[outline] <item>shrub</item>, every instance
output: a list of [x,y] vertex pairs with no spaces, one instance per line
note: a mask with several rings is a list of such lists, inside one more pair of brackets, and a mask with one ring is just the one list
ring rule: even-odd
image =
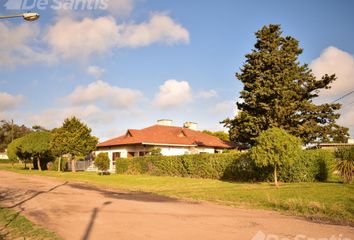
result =
[[158,176],[172,176],[187,177],[202,178],[221,179],[223,178],[233,180],[233,176],[231,172],[235,170],[231,166],[233,161],[237,161],[241,153],[233,154],[210,154],[192,155],[170,156],[147,156],[128,159],[119,159],[116,164],[116,173],[135,174],[148,174]]
[[[59,171],[68,171],[68,162],[67,158],[62,157],[61,160],[61,165],[60,163],[61,167],[60,165],[61,170]],[[59,158],[56,158],[54,162],[52,162],[51,167],[50,169],[48,165],[48,170],[54,171],[58,171],[59,162]]]
[[[132,158],[122,158],[116,161],[116,173],[121,174],[145,174],[157,176],[171,176],[201,178],[218,179],[237,181],[271,181],[273,177],[273,169],[271,166],[265,167],[260,167],[255,164],[249,152],[243,153],[236,153],[209,154],[193,155],[171,156],[148,156]],[[279,169],[279,180],[286,182],[302,182],[325,181],[332,171],[332,166],[334,161],[334,157],[332,153],[324,150],[303,150],[294,161],[292,165],[282,165]]]
[[95,166],[99,169],[97,170],[103,171],[107,171],[109,168],[110,164],[110,160],[107,153],[99,153],[95,158],[94,162]]
[[301,150],[301,140],[296,137],[289,134],[284,130],[279,128],[271,128],[261,133],[255,140],[256,144],[251,150],[251,157],[255,162],[257,166],[262,167],[272,167],[274,171],[274,181],[276,186],[278,186],[278,172],[280,172],[282,166],[287,165],[291,166],[300,154]]
[[334,156],[332,152],[320,149],[314,150],[303,150],[300,155],[295,161],[292,165],[286,165],[282,166],[279,175],[279,180],[286,182],[310,182],[319,181],[323,182],[328,180],[331,176],[333,171],[334,160]]
[[345,148],[340,148],[336,151],[335,155],[337,160],[336,165],[336,169],[339,173],[346,183],[351,183],[353,179],[354,169],[354,147],[343,147]]

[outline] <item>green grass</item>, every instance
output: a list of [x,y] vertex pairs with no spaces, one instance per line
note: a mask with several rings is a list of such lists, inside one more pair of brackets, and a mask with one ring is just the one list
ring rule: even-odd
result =
[[0,169],[13,171],[24,174],[32,174],[44,176],[60,178],[64,180],[82,182],[102,187],[133,191],[151,192],[160,195],[179,198],[213,202],[225,205],[247,208],[258,208],[275,210],[292,215],[303,216],[314,220],[334,223],[354,225],[354,185],[338,183],[290,183],[282,184],[278,190],[271,183],[242,183],[226,182],[217,180],[184,178],[176,177],[160,177],[141,175],[121,175],[99,176],[95,173],[82,172],[74,173],[67,172],[63,173],[53,172],[48,171],[40,173],[37,171],[21,170],[17,167],[12,170],[10,165],[1,164]]
[[34,239],[38,240],[43,239],[53,239],[57,240],[62,239],[56,235],[56,234],[34,224],[28,220],[19,213],[15,212],[15,211],[0,207],[0,240],[7,239]]

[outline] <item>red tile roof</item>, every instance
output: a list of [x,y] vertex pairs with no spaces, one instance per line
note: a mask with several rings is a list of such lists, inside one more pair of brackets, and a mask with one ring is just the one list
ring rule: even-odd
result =
[[216,137],[197,131],[186,128],[172,126],[154,125],[140,130],[130,129],[127,131],[125,135],[115,138],[109,140],[98,144],[97,147],[103,147],[125,145],[137,144],[176,145],[189,145],[209,147],[220,148],[234,148],[234,145],[232,143],[224,141]]

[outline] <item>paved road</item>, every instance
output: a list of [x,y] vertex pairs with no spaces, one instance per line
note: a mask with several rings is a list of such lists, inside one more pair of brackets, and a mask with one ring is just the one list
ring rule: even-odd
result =
[[[229,207],[206,203],[199,203],[187,202],[165,197],[160,197],[144,193],[115,191],[100,189],[83,184],[65,182],[55,179],[36,176],[22,175],[10,172],[0,171],[0,204],[19,211],[31,220],[56,232],[65,239],[155,239],[232,239],[236,240],[247,239],[261,240],[265,238],[265,234],[271,240],[284,238],[293,239],[299,234],[303,235],[303,240],[311,237],[315,239],[334,236],[331,240],[342,240],[346,238],[354,240],[354,228],[342,226],[328,225],[312,223],[302,219],[286,216],[270,211],[237,209]],[[271,234],[279,237],[270,238]]]

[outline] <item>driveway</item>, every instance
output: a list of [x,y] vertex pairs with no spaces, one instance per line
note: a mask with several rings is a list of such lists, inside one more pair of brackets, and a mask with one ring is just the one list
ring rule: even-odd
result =
[[301,235],[297,240],[327,238],[333,240],[354,239],[354,228],[350,227],[313,223],[300,218],[286,216],[270,211],[240,209],[208,203],[188,202],[171,198],[156,196],[148,193],[128,192],[102,189],[83,184],[67,182],[50,178],[17,174],[12,172],[0,171],[0,205],[19,211],[29,219],[57,233],[65,239],[157,239],[232,239],[236,240],[245,239],[262,240],[267,239],[295,239],[295,235]]

